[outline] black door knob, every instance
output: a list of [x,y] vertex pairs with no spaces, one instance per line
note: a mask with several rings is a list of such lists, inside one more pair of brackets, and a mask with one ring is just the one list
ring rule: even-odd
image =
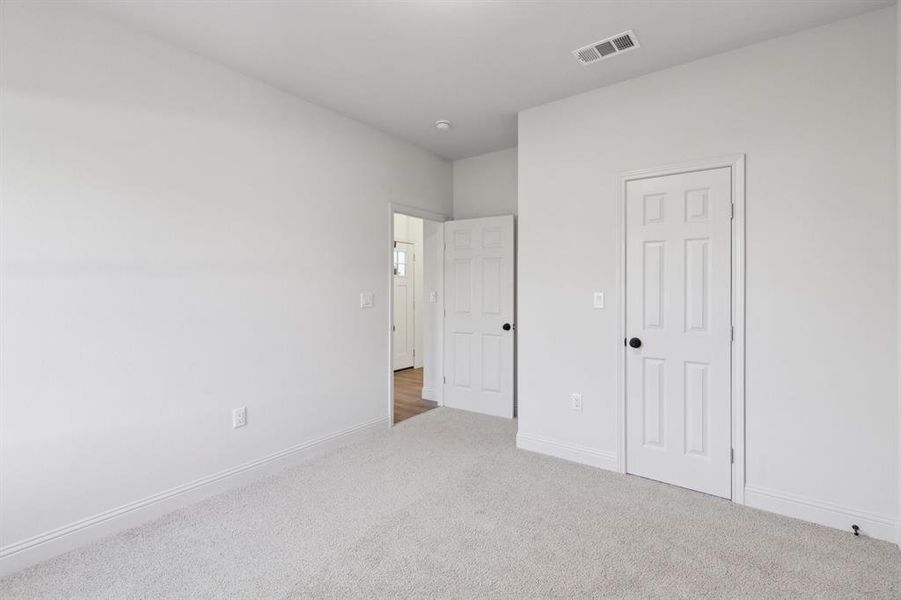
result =
[[629,340],[629,346],[633,348],[637,348],[641,347],[642,343],[640,339],[636,337],[634,337]]
[[505,323],[502,325],[502,329],[505,331],[510,331],[512,327],[510,323]]

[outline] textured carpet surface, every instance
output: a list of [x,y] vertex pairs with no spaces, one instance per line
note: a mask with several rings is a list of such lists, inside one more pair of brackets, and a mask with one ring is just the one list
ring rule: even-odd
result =
[[195,505],[0,580],[2,599],[127,599],[326,598],[693,598],[901,598],[901,552],[893,545],[731,504],[727,501],[654,482],[569,463],[514,449],[515,422],[439,408],[404,422],[387,433]]

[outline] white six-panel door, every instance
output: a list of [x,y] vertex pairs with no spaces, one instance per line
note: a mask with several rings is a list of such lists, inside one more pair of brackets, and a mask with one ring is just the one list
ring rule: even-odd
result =
[[513,416],[514,286],[514,223],[512,215],[445,222],[445,406],[509,418]]
[[715,169],[629,181],[626,187],[626,381],[627,472],[727,498],[731,497],[731,169]]
[[414,245],[406,242],[395,242],[394,257],[394,308],[393,331],[393,369],[396,370],[413,367],[415,359],[414,276]]

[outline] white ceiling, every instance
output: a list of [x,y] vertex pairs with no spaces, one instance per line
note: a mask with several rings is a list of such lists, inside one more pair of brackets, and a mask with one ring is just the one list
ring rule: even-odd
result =
[[[520,110],[678,64],[893,4],[895,0],[818,0],[496,1],[248,1],[103,0],[87,4],[107,15],[294,94],[362,121],[453,160],[516,145],[516,114]],[[587,67],[577,64],[571,50],[628,29],[636,31],[641,48]],[[433,128],[436,119],[450,119],[455,126],[444,134]]]

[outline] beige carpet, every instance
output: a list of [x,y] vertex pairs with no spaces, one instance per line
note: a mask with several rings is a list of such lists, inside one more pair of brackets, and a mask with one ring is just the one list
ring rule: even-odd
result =
[[901,552],[893,545],[738,506],[722,500],[670,486],[556,460],[514,449],[515,422],[438,408],[398,425],[391,432],[169,515],[157,521],[65,555],[0,581],[0,598],[93,599],[484,598],[901,598]]

